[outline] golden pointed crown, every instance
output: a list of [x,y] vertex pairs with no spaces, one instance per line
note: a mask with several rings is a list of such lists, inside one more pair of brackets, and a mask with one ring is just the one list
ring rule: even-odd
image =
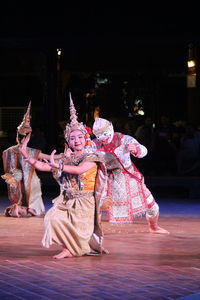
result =
[[75,130],[79,130],[85,134],[87,134],[87,131],[84,124],[82,122],[78,122],[78,118],[76,110],[71,96],[71,93],[69,93],[70,101],[70,118],[71,122],[67,124],[64,132],[65,137],[68,141],[71,132]]
[[24,115],[22,123],[17,127],[17,133],[24,136],[28,133],[32,132],[32,129],[30,123],[31,115],[30,117],[31,102],[30,100],[26,113]]

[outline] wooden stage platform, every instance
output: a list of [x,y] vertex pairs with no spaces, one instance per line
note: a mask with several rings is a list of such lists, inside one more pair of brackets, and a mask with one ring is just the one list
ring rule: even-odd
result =
[[[86,300],[119,299],[147,300],[156,299],[200,299],[200,206],[199,201],[191,202],[186,200],[176,202],[173,198],[164,202],[158,200],[160,207],[160,225],[170,231],[170,235],[149,234],[145,218],[137,219],[133,225],[115,226],[103,221],[105,237],[104,244],[111,254],[94,257],[84,257],[56,260],[51,257],[59,251],[60,247],[54,245],[50,249],[46,249],[41,246],[41,240],[43,232],[43,218],[34,217],[25,219],[7,218],[3,215],[3,210],[6,204],[5,198],[0,196],[0,299],[27,299],[45,300],[76,299]],[[47,210],[50,203],[46,200]]]

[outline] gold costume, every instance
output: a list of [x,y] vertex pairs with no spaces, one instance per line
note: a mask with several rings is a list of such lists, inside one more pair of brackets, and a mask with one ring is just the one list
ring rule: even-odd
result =
[[[91,161],[96,162],[97,166],[80,175],[69,174],[62,171],[62,167],[59,169],[53,171],[54,178],[56,179],[60,186],[60,194],[57,198],[53,200],[53,207],[46,213],[44,221],[45,231],[42,242],[44,247],[48,247],[54,243],[61,245],[68,249],[73,256],[77,256],[97,254],[102,252],[102,247],[103,235],[101,227],[99,223],[99,210],[105,193],[106,183],[106,170],[101,158],[98,154],[91,153],[87,153],[76,159],[68,159],[67,164],[79,166],[82,162]],[[60,165],[65,162],[62,158]]]
[[[7,183],[8,197],[9,201],[13,204],[18,204],[30,208],[34,209],[37,215],[42,215],[45,213],[45,209],[42,197],[42,193],[40,180],[35,170],[31,165],[27,163],[22,155],[19,151],[19,145],[15,145],[3,151],[3,163],[5,174],[1,176]],[[41,151],[36,149],[28,148],[28,153],[31,158],[38,159],[39,154]]]

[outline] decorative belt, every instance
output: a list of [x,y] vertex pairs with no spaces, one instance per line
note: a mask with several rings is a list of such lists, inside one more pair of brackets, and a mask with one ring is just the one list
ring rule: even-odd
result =
[[94,196],[94,191],[76,191],[70,192],[66,190],[64,192],[63,190],[63,195],[65,200],[78,198],[85,197],[89,197]]

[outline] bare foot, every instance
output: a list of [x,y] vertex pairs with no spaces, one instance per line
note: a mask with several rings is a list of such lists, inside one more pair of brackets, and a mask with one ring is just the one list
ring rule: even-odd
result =
[[30,208],[29,209],[28,207],[27,212],[34,216],[38,215],[37,214],[35,210],[36,209]]
[[102,249],[102,253],[105,254],[109,254],[109,251],[107,249],[103,248]]
[[69,251],[68,249],[63,249],[63,251],[58,254],[52,257],[55,259],[60,259],[64,258],[73,257],[73,256]]
[[149,226],[149,232],[153,233],[162,234],[169,234],[169,231],[166,230],[158,226]]
[[16,204],[14,204],[12,210],[12,216],[15,217],[19,217],[18,205]]

